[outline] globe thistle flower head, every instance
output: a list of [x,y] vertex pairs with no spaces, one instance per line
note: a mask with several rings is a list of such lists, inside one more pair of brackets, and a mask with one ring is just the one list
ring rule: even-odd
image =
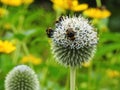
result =
[[96,47],[96,46],[98,42],[97,32],[96,32],[94,27],[91,25],[90,24],[87,19],[85,19],[81,16],[76,17],[76,16],[71,17],[69,16],[64,16],[60,18],[59,19],[55,25],[55,29],[52,38],[53,43],[52,44],[52,50],[54,54],[57,59],[56,60],[60,63],[66,66],[76,67],[77,66],[81,66],[81,62],[82,63],[89,60],[93,57]]
[[36,75],[32,69],[25,65],[18,65],[20,66],[16,66],[13,70],[10,71],[6,78],[5,83],[5,90],[40,90],[39,87],[39,83]]

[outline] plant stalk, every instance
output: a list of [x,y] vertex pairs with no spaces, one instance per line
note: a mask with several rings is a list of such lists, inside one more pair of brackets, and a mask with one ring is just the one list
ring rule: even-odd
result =
[[102,5],[101,0],[96,0],[97,7],[101,7]]
[[76,73],[76,68],[74,67],[70,67],[70,90],[75,90],[75,85]]

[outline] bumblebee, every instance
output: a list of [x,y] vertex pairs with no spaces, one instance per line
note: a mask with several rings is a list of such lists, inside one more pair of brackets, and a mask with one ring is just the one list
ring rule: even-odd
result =
[[55,22],[55,23],[59,23],[63,18],[63,16],[60,16]]
[[72,28],[68,28],[66,31],[66,37],[71,40],[73,40],[71,41],[75,40],[75,33]]
[[50,29],[52,28],[50,27],[46,29],[46,33],[49,38],[52,38],[53,36],[54,30]]

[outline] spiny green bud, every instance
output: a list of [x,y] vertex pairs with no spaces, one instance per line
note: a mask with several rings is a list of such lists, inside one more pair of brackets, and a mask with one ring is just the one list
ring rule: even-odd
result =
[[5,90],[40,90],[39,87],[39,83],[36,75],[34,71],[29,67],[25,65],[21,65],[17,66],[12,70],[9,72],[6,78],[5,83]]

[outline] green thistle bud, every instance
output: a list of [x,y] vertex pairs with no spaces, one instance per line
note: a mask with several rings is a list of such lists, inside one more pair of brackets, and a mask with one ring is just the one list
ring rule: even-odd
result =
[[86,62],[91,59],[94,55],[98,41],[97,32],[96,32],[94,27],[88,22],[89,21],[80,16],[76,17],[77,16],[70,17],[66,16],[59,19],[55,25],[55,29],[53,34],[52,37],[52,51],[57,61],[58,62],[64,65],[64,66],[68,66],[73,67],[81,66],[82,63]]
[[13,70],[9,72],[6,78],[5,83],[5,90],[40,90],[39,87],[39,83],[36,75],[34,71],[29,67],[25,65],[18,65],[20,66],[16,66]]

